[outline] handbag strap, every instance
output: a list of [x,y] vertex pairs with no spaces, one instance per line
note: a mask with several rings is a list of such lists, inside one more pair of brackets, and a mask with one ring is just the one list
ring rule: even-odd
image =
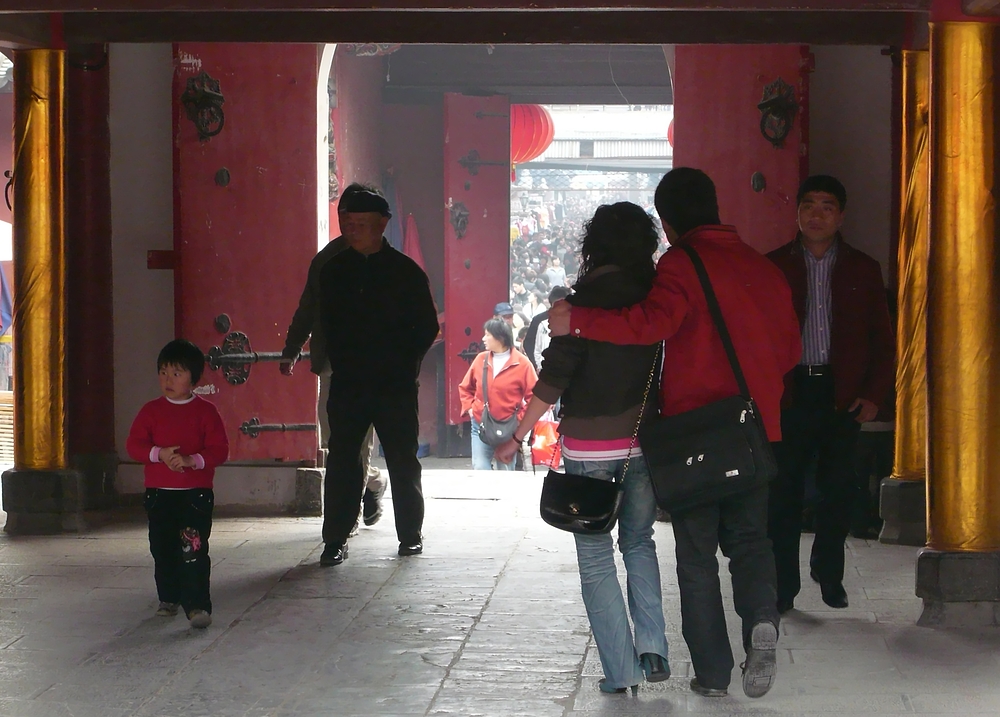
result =
[[487,355],[484,359],[483,366],[483,377],[482,381],[483,387],[484,412],[488,412],[488,403],[489,405],[488,394],[489,389],[488,380],[489,359],[491,354],[492,353],[487,351]]
[[660,353],[664,344],[661,342],[658,346],[648,378],[635,428],[631,439],[628,453],[623,468],[622,473],[623,479],[627,472],[633,450],[637,441],[639,429],[644,415],[648,397],[652,386],[653,381],[660,363]]
[[691,259],[701,284],[712,317],[725,349],[743,399],[749,402],[751,397],[747,384],[719,304],[706,269],[700,257],[694,248],[687,244],[678,245]]

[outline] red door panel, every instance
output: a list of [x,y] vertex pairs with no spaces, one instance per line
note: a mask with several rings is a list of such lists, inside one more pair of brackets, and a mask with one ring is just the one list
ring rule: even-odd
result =
[[[796,45],[760,45],[754,46],[702,45],[676,47],[676,76],[674,80],[675,137],[673,166],[692,166],[706,171],[716,184],[723,223],[736,225],[743,239],[763,253],[792,240],[796,225],[796,191],[808,168],[808,74],[810,67],[808,47]],[[780,78],[793,88],[798,111],[781,146],[776,148],[761,132],[761,104],[766,87]],[[759,174],[755,191],[753,180]]]
[[465,420],[461,413],[458,385],[468,370],[471,360],[480,350],[484,322],[492,317],[495,304],[509,300],[509,250],[510,140],[509,100],[506,96],[469,96],[447,93],[444,98],[445,297],[445,394],[447,423],[454,425]]
[[[318,54],[315,45],[229,44],[184,43],[175,46],[174,98],[175,200],[175,305],[177,334],[194,342],[206,353],[232,332],[245,333],[253,351],[279,352],[318,244],[317,153],[317,92]],[[206,397],[219,407],[231,442],[230,460],[315,460],[317,449],[316,431],[262,432],[255,439],[240,430],[241,425],[255,418],[263,424],[316,424],[317,381],[302,363],[292,378],[280,376],[276,362],[252,364],[248,379],[240,385],[229,384],[221,371],[207,369],[202,382]],[[219,135],[203,141],[179,100],[190,79],[204,72],[220,82],[225,123]],[[228,315],[231,327],[216,326],[216,316]]]

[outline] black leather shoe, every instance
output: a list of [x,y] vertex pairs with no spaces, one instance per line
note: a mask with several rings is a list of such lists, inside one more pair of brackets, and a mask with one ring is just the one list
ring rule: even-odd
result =
[[821,581],[815,569],[814,568],[810,568],[810,578],[815,582],[819,584]]
[[841,582],[821,584],[821,593],[823,602],[829,606],[835,608],[847,608],[849,605],[846,591]]
[[655,653],[643,653],[640,657],[640,662],[647,682],[659,682],[664,681],[670,678],[671,674],[668,664],[663,657]]
[[421,554],[423,550],[422,542],[418,541],[414,543],[400,543],[398,551],[398,556],[411,556]]
[[777,610],[779,614],[784,614],[790,611],[794,608],[794,600],[792,599],[784,600],[779,598],[776,605]]
[[690,680],[690,689],[700,695],[708,697],[725,697],[728,693],[728,688],[712,688],[702,685],[696,676]]
[[320,567],[328,567],[342,564],[348,558],[348,547],[346,543],[342,545],[330,544],[326,545],[320,559]]

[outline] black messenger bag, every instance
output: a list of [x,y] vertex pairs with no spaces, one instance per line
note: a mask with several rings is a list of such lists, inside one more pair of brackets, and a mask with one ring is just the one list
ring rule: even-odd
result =
[[751,396],[716,296],[703,263],[695,250],[686,244],[681,246],[691,259],[700,280],[708,305],[740,390],[739,395],[717,401],[681,414],[661,417],[642,426],[638,435],[641,448],[649,469],[657,504],[666,511],[676,513],[745,492],[773,478],[777,472],[777,464],[758,408]]

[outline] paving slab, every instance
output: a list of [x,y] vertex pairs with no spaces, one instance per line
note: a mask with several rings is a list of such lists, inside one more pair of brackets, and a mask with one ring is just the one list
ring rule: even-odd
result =
[[[541,475],[479,472],[443,467],[425,470],[427,504],[425,554],[399,559],[391,513],[352,540],[349,560],[335,568],[319,568],[321,520],[313,518],[221,518],[212,535],[214,624],[206,631],[194,631],[182,616],[158,619],[143,515],[132,511],[104,517],[84,535],[0,538],[0,717],[227,717],[391,716],[576,717],[695,714],[736,716],[969,715],[1000,713],[1000,629],[931,630],[914,626],[921,604],[914,594],[915,549],[849,538],[845,584],[852,605],[843,611],[827,608],[807,575],[795,609],[785,616],[780,629],[777,683],[766,697],[753,701],[742,695],[737,667],[729,697],[710,699],[689,692],[690,653],[682,639],[673,538],[669,523],[655,525],[673,678],[663,683],[641,685],[638,695],[602,695],[596,686],[603,673],[581,599],[573,537],[545,526],[536,515]],[[737,663],[742,659],[726,560],[719,556],[724,602]],[[803,535],[802,555],[805,566],[812,536]]]

